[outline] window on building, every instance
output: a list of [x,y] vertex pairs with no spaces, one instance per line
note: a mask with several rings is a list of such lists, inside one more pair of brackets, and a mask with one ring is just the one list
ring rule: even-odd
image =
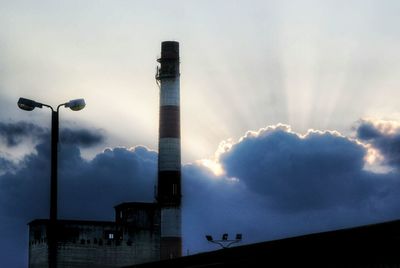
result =
[[105,239],[109,240],[113,240],[117,238],[116,237],[115,231],[108,230],[104,232],[104,235]]

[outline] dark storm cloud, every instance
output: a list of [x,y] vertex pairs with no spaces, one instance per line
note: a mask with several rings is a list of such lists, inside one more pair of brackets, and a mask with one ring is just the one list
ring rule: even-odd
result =
[[[149,151],[143,147],[137,147],[131,150],[124,148],[107,149],[102,153],[98,154],[93,160],[87,161],[81,158],[78,147],[70,145],[62,145],[59,151],[59,198],[60,216],[69,218],[112,219],[113,206],[120,202],[133,200],[151,200],[155,181],[157,156],[155,152]],[[48,206],[50,169],[49,148],[48,144],[40,144],[36,146],[36,154],[27,155],[21,164],[22,168],[14,173],[8,173],[0,176],[1,209],[5,214],[17,217],[22,217],[28,220],[39,217],[47,217]],[[35,203],[34,209],[30,206]]]
[[361,121],[361,122],[357,129],[357,137],[362,140],[366,140],[367,141],[382,137],[382,135],[378,129],[370,122],[365,121]]
[[367,175],[363,170],[365,152],[365,148],[355,142],[331,132],[311,132],[302,138],[285,127],[263,129],[259,133],[247,135],[227,152],[221,155],[220,159],[228,176],[239,178],[253,191],[263,195],[269,200],[270,206],[280,210],[294,211],[316,209],[321,209],[333,206],[342,206],[351,203],[356,204],[366,201],[374,189]]
[[131,150],[123,148],[106,149],[103,153],[99,154],[92,160],[86,162],[79,158],[77,154],[67,158],[75,161],[64,161],[61,170],[63,175],[60,179],[60,198],[65,201],[61,206],[62,216],[69,218],[100,219],[114,219],[113,207],[119,203],[133,201],[153,201],[153,197],[156,175],[157,154],[144,147],[137,147]]
[[15,169],[15,164],[11,161],[7,159],[0,157],[0,172],[1,172],[0,175],[2,175],[1,173],[6,173],[4,172],[10,171]]
[[312,131],[303,136],[293,132],[285,125],[269,127],[258,132],[250,132],[238,142],[217,157],[227,174],[216,176],[200,165],[186,165],[183,170],[184,178],[184,234],[197,239],[184,239],[186,247],[206,250],[211,248],[202,237],[208,233],[217,237],[226,232],[233,236],[236,232],[244,233],[245,243],[250,243],[320,231],[324,231],[394,219],[400,217],[400,177],[398,173],[377,174],[363,170],[364,158],[367,152],[365,147],[353,140],[342,136],[335,132]]
[[[0,122],[0,139],[4,142],[6,146],[11,147],[17,146],[19,144],[25,139],[31,139],[35,140],[39,142],[43,141],[44,142],[49,141],[50,130],[46,128],[43,128],[35,124],[23,121],[18,121],[20,122],[8,123]],[[60,142],[62,143],[74,145],[85,148],[94,146],[100,144],[104,141],[104,136],[99,129],[97,132],[85,129],[62,128],[60,131]]]
[[378,149],[384,158],[384,163],[394,168],[400,169],[400,127],[397,123],[388,121],[375,121],[361,120],[357,129],[357,137],[362,140],[366,142],[371,144],[374,148]]
[[[48,154],[50,153],[48,145],[39,144],[36,148],[38,154],[32,154],[25,157],[20,164],[21,168],[15,172],[8,172],[0,177],[0,200],[1,204],[0,207],[3,216],[6,215],[17,218],[24,217],[30,217],[34,215],[45,216],[46,214],[42,205],[45,199],[48,200],[47,197],[50,169],[49,171],[50,166]],[[32,204],[36,205],[32,209]]]
[[104,137],[99,131],[97,132],[90,131],[86,129],[80,129],[76,130],[70,129],[66,128],[68,129],[63,129],[60,134],[60,139],[62,143],[79,145],[84,148],[89,147],[100,144],[104,141]]
[[25,122],[21,120],[20,122],[10,123],[6,123],[0,122],[0,138],[8,147],[12,147],[18,145],[23,139],[28,138],[41,138],[46,132],[46,130],[32,123]]
[[[124,148],[107,149],[89,162],[81,157],[79,147],[95,146],[103,141],[103,136],[85,129],[74,130],[70,129],[63,129],[60,134],[62,142],[59,147],[59,173],[60,195],[60,207],[65,206],[65,210],[60,209],[60,214],[66,213],[69,217],[81,217],[85,215],[91,217],[112,217],[112,215],[104,213],[103,207],[113,207],[119,199],[126,201],[133,197],[145,200],[151,200],[156,173],[157,154],[143,147],[137,147],[131,150]],[[0,156],[0,167],[5,173],[0,176],[0,197],[2,201],[0,209],[7,214],[28,219],[34,217],[47,217],[48,188],[50,173],[50,152],[49,133],[36,125],[24,122],[19,122],[14,124],[1,124],[2,129],[1,136],[10,139],[27,136],[25,132],[29,130],[30,134],[37,133],[38,143],[35,147],[34,153],[25,156],[18,165],[19,169],[14,172],[7,172],[15,164]],[[143,187],[147,187],[149,191],[143,191]],[[17,141],[9,143],[16,145]],[[98,210],[92,209],[99,206]],[[33,210],[31,204],[35,204]]]

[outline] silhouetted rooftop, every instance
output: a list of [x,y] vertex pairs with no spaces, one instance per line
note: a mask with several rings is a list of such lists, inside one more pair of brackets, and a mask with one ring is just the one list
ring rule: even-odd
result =
[[143,208],[154,208],[159,207],[159,205],[158,203],[140,202],[124,202],[119,204],[114,207],[115,209],[126,208],[132,207]]
[[129,267],[143,268],[148,267],[229,267],[266,267],[266,265],[279,266],[285,266],[294,264],[309,267],[400,267],[400,220],[352,228],[313,234],[253,244],[235,247],[168,260],[138,265]]
[[[69,224],[91,225],[115,225],[115,222],[111,221],[104,221],[84,220],[57,220],[57,221],[60,225]],[[46,225],[48,224],[50,220],[48,219],[36,219],[28,223],[29,226],[40,225]]]

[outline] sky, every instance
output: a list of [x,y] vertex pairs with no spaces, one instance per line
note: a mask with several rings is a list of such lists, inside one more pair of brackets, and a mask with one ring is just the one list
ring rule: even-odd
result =
[[76,98],[85,98],[87,106],[78,113],[64,108],[60,112],[60,218],[113,220],[113,205],[125,201],[153,201],[153,188],[156,178],[159,94],[154,77],[162,40],[180,41],[184,252],[190,254],[216,248],[206,242],[203,234],[243,233],[243,244],[399,218],[400,148],[400,55],[399,2],[386,0],[314,1],[233,1],[122,1],[10,1],[0,0],[0,234],[0,265],[10,267],[27,267],[27,224],[30,220],[48,217],[49,138],[50,112],[47,108],[29,112],[19,110],[16,104],[20,96],[55,106]]

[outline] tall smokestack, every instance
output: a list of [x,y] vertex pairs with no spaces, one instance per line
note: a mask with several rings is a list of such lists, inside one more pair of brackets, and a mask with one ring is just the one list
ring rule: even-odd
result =
[[159,133],[158,183],[157,200],[161,207],[161,259],[166,259],[178,257],[182,256],[181,221],[181,161],[180,138],[180,82],[179,59],[179,43],[174,41],[166,41],[161,43],[161,58],[157,61],[161,64],[157,71],[156,79],[160,87],[160,110]]

